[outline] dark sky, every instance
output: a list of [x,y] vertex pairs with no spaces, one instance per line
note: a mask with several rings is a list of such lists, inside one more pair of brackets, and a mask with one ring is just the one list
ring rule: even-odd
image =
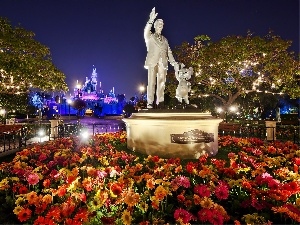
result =
[[14,25],[19,24],[26,29],[32,31],[36,34],[35,39],[50,48],[54,64],[66,75],[66,82],[72,91],[78,79],[82,84],[86,78],[91,76],[93,65],[97,68],[98,80],[102,82],[102,87],[107,94],[114,86],[115,94],[125,93],[127,99],[135,95],[140,84],[147,84],[147,71],[144,67],[146,48],[143,35],[143,30],[151,11],[154,6],[159,18],[163,19],[165,24],[162,33],[168,39],[171,49],[185,41],[192,43],[195,36],[205,34],[211,37],[213,41],[217,41],[223,37],[230,35],[246,35],[248,30],[259,36],[267,34],[270,29],[285,40],[293,40],[292,51],[299,52],[299,0],[25,0],[0,0],[0,17],[6,17]]

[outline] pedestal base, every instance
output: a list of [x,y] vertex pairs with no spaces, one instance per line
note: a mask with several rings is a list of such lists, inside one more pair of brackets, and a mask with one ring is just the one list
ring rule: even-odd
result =
[[186,113],[142,113],[134,113],[130,118],[122,119],[126,123],[127,135],[127,147],[132,150],[140,152],[149,155],[157,155],[163,158],[174,158],[178,157],[184,159],[194,159],[199,157],[204,154],[211,156],[215,155],[218,151],[218,125],[223,120],[214,117],[207,113],[194,113],[190,112]]

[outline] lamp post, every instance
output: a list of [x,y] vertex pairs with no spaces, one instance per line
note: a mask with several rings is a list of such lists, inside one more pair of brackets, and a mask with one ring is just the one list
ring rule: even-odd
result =
[[144,85],[140,85],[139,88],[139,89],[141,96],[141,100],[139,101],[140,105],[141,108],[145,108],[147,106],[144,106],[144,93],[145,89]]
[[143,99],[143,94],[145,90],[145,89],[144,85],[140,85],[139,88],[139,92],[140,90],[142,101]]

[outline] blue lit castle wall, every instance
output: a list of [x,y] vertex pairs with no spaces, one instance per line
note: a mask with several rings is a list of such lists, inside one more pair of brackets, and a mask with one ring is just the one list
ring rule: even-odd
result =
[[120,115],[122,114],[125,98],[119,97],[123,95],[116,96],[113,87],[109,93],[105,94],[102,88],[101,82],[99,82],[99,87],[97,91],[97,79],[98,75],[94,67],[90,79],[86,78],[84,85],[79,85],[77,80],[77,84],[74,90],[74,96],[72,99],[80,98],[86,102],[86,110],[82,113],[86,113],[92,111],[94,116],[116,115]]

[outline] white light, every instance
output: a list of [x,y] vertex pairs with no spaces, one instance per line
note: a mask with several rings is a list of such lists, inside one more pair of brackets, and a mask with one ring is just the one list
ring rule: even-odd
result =
[[87,139],[89,136],[89,132],[86,130],[82,130],[81,135],[81,136],[83,139]]
[[38,131],[38,136],[41,137],[45,136],[45,131],[41,129],[41,130]]
[[232,113],[233,112],[237,110],[237,107],[235,106],[230,106],[229,109]]
[[218,107],[217,110],[218,113],[220,113],[224,110],[222,108]]

